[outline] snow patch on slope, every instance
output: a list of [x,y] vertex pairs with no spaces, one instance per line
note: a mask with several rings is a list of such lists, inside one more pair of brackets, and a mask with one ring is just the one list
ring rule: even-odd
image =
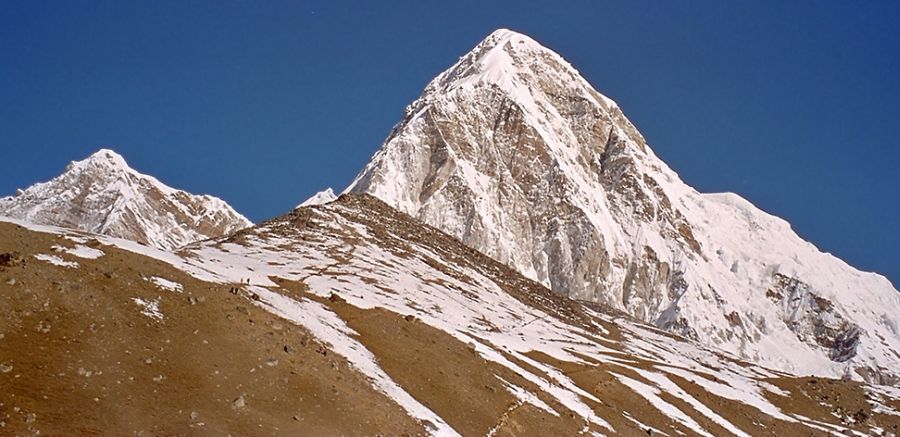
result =
[[150,277],[145,279],[154,284],[158,288],[165,290],[179,293],[183,292],[183,285],[177,282],[173,281],[161,277],[155,276]]
[[131,300],[140,307],[141,314],[142,314],[152,319],[160,321],[164,321],[164,316],[159,307],[159,300],[145,299],[136,297]]
[[55,255],[43,254],[35,254],[34,258],[51,264],[57,266],[69,268],[76,268],[80,265],[76,262],[63,260],[61,257]]
[[93,248],[78,244],[73,248],[69,248],[64,246],[56,245],[52,247],[52,250],[59,252],[63,252],[68,254],[74,256],[86,259],[96,259],[104,255],[104,252],[98,249]]
[[333,351],[343,356],[356,368],[372,380],[374,386],[395,401],[413,417],[427,424],[434,436],[455,436],[459,435],[442,419],[420,403],[395,382],[380,368],[371,352],[360,343],[354,339],[358,334],[354,331],[337,315],[319,303],[306,299],[293,299],[258,286],[254,286],[249,289],[261,298],[259,305],[273,313],[306,328],[322,341],[328,344]]

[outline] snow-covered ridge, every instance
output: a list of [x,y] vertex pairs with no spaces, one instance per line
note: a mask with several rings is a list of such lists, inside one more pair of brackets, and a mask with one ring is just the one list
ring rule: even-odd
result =
[[[532,59],[546,59],[565,67],[566,79],[589,87],[587,81],[563,58],[526,35],[506,29],[499,29],[493,32],[449,69],[437,76],[426,88],[426,93],[431,90],[440,89],[447,91],[470,84],[480,83],[497,85],[524,103],[532,100],[532,94],[528,89],[528,74],[522,64]],[[617,107],[616,102],[597,93],[606,107]]]
[[325,204],[333,201],[337,199],[337,197],[333,190],[330,187],[317,193],[301,203],[298,207],[303,207],[319,205]]
[[[802,431],[844,432],[851,423],[825,424],[806,415],[824,406],[800,399],[785,406],[771,398],[786,395],[783,374],[734,359],[626,318],[559,297],[436,231],[421,225],[368,196],[346,196],[327,205],[304,208],[224,239],[199,242],[174,253],[108,237],[99,237],[100,242],[162,260],[198,279],[226,285],[259,306],[306,329],[333,352],[343,356],[379,390],[427,426],[432,435],[457,435],[448,417],[444,417],[426,399],[411,396],[392,374],[384,370],[365,342],[326,302],[339,301],[363,310],[381,308],[439,330],[471,348],[473,354],[510,374],[500,380],[520,405],[527,403],[554,417],[570,418],[583,426],[583,434],[630,434],[635,430],[624,426],[635,423],[641,431],[652,428],[674,435],[686,431],[701,435],[754,435],[772,433],[775,426]],[[609,397],[610,384],[592,384],[577,380],[580,373],[601,372],[646,403],[646,407],[618,408],[617,400]],[[888,406],[894,396],[889,388],[862,385],[866,408],[894,413]],[[158,324],[167,322],[161,310],[170,296],[163,294],[156,300],[134,300],[137,310]],[[67,231],[22,223],[38,231],[60,233]],[[305,284],[302,293],[286,288],[289,282]],[[661,415],[667,422],[648,422],[653,415]],[[579,366],[580,372],[564,371],[569,364]],[[875,432],[869,423],[854,428]],[[844,412],[836,418],[847,421],[851,412]],[[735,403],[731,408],[715,408],[725,402]]]
[[222,236],[251,225],[250,221],[235,211],[221,199],[207,195],[194,195],[168,186],[151,176],[142,174],[129,167],[122,156],[109,149],[101,149],[86,159],[70,163],[62,174],[50,181],[36,184],[12,196],[0,198],[0,215],[42,224],[62,226],[129,239],[162,248],[175,248],[197,240]]
[[529,37],[503,29],[493,33],[427,85],[422,95],[407,108],[404,117],[346,191],[372,194],[396,208],[463,240],[468,245],[564,295],[608,304],[649,323],[762,364],[795,373],[840,376],[892,383],[900,376],[900,294],[883,276],[859,271],[801,239],[784,220],[769,215],[735,194],[701,194],[686,184],[653,151],[615,103],[600,94],[567,62]]

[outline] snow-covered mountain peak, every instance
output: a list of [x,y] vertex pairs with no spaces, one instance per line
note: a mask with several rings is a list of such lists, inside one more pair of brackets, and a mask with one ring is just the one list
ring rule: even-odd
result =
[[122,156],[116,152],[110,149],[102,148],[83,160],[72,162],[67,170],[77,167],[93,166],[108,169],[112,171],[123,171],[121,172],[133,171]]
[[[576,69],[560,56],[528,36],[506,29],[498,29],[489,35],[456,63],[429,84],[423,95],[426,99],[430,94],[446,92],[462,87],[496,86],[522,105],[535,105],[551,96],[553,91],[561,86],[572,89],[577,89],[579,93],[602,102],[603,109],[616,107],[615,102],[593,90]],[[549,90],[547,85],[552,85]]]
[[297,206],[300,207],[314,206],[329,203],[337,199],[337,195],[336,195],[331,187],[329,187],[317,193],[306,200]]
[[544,48],[527,35],[505,28],[498,28],[489,34],[477,47],[483,49],[491,49],[509,42],[515,42],[523,44],[527,44],[539,49],[543,49]]
[[151,186],[155,189],[167,194],[171,195],[179,191],[161,182],[153,176],[143,174],[133,169],[127,162],[123,156],[111,149],[102,148],[84,159],[70,162],[67,166],[61,178],[90,180],[94,186],[103,185],[109,190],[117,190],[121,196],[135,196],[133,185]]
[[70,162],[66,167],[63,174],[79,174],[87,172],[97,177],[108,178],[113,178],[124,177],[128,174],[138,174],[128,164],[122,156],[116,152],[110,149],[101,149],[84,159]]
[[0,215],[7,216],[40,224],[61,226],[133,240],[165,249],[173,249],[194,241],[226,235],[253,224],[222,200],[208,195],[199,196],[169,187],[153,177],[142,174],[130,167],[122,156],[110,149],[101,149],[85,159],[71,162],[62,174],[50,181],[36,184],[9,197],[0,198]]
[[444,85],[453,84],[457,85],[466,81],[480,80],[499,84],[514,77],[521,66],[523,58],[537,56],[542,53],[552,53],[527,36],[505,29],[499,29],[487,37],[466,55],[462,57],[458,63],[438,79]]
[[563,295],[605,303],[662,328],[772,367],[798,373],[815,373],[892,382],[900,375],[900,319],[880,308],[900,308],[900,294],[880,276],[862,273],[799,238],[786,222],[764,212],[734,194],[701,194],[686,184],[653,151],[616,104],[596,91],[572,66],[550,50],[515,32],[501,30],[492,34],[427,86],[347,191],[372,194],[404,212],[457,237],[469,245]]
[[[492,51],[511,48],[515,50],[519,49],[532,51],[547,50],[530,37],[524,34],[505,28],[499,28],[490,33],[461,59],[468,58],[483,58]],[[509,43],[514,45],[511,47],[505,47]]]

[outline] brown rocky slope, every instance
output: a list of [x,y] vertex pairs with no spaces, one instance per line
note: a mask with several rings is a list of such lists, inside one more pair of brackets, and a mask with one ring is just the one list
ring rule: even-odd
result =
[[175,254],[114,239],[52,228],[0,223],[0,331],[0,434],[91,434],[376,435],[575,435],[581,433],[644,435],[655,433],[698,435],[812,435],[854,431],[874,434],[896,432],[900,423],[896,389],[831,379],[790,377],[710,351],[606,309],[565,299],[432,228],[420,224],[369,196],[344,196],[335,203],[296,211],[223,240],[197,244]]

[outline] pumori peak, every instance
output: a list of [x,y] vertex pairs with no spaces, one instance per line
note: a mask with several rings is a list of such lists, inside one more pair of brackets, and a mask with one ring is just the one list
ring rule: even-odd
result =
[[884,277],[859,271],[801,239],[787,223],[734,194],[701,194],[688,185],[657,156],[616,104],[599,93],[567,61],[525,35],[498,29],[427,85],[421,97],[412,103],[373,158],[348,188],[348,192],[368,193],[456,238],[566,296],[603,303],[657,326],[755,362],[794,373],[840,376],[890,383],[900,376],[900,317],[888,308],[900,308],[900,295]]

